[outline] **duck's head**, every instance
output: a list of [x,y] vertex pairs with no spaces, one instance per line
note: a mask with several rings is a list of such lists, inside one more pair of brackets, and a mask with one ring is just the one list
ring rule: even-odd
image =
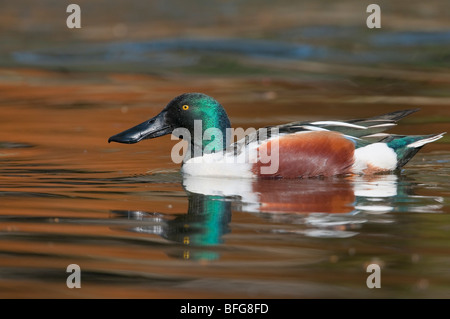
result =
[[[175,98],[156,116],[144,122],[122,132],[110,137],[108,142],[114,142],[131,144],[136,143],[144,139],[150,139],[173,133],[186,139],[186,136],[178,133],[183,131],[175,129],[184,129],[189,131],[192,152],[196,148],[201,149],[202,155],[206,145],[208,148],[215,147],[222,145],[225,149],[228,140],[227,135],[231,125],[228,117],[223,107],[213,98],[207,95],[200,93],[185,93]],[[205,131],[212,128],[217,129],[222,133],[221,140],[217,139],[216,136],[208,136],[205,141]],[[201,133],[200,137],[195,135]]]

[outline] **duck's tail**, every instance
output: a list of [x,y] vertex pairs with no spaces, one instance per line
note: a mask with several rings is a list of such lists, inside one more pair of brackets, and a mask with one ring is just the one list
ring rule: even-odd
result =
[[370,120],[381,121],[389,121],[396,122],[405,117],[420,110],[420,108],[417,108],[413,109],[408,109],[396,111],[380,115],[375,116],[371,118],[366,119],[366,121],[372,121]]
[[396,152],[398,160],[397,164],[397,168],[400,168],[406,164],[423,146],[427,144],[438,140],[443,137],[446,132],[442,132],[444,133],[417,136],[391,135],[383,141],[391,148]]

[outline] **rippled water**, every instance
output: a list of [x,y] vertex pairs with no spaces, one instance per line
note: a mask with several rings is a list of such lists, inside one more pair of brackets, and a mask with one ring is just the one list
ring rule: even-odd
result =
[[[393,133],[428,134],[449,131],[450,115],[448,29],[438,12],[433,13],[444,26],[398,27],[416,24],[394,6],[389,13],[404,20],[382,20],[392,26],[372,33],[360,28],[350,0],[341,6],[353,9],[349,24],[344,10],[309,4],[311,18],[294,23],[296,16],[266,3],[253,17],[255,25],[223,29],[219,19],[244,19],[233,4],[216,9],[211,34],[194,22],[187,22],[188,37],[169,28],[183,9],[167,12],[162,3],[155,12],[167,14],[165,29],[149,29],[150,36],[129,32],[138,28],[144,19],[135,10],[127,25],[114,23],[112,36],[90,19],[74,43],[60,38],[66,31],[54,28],[55,39],[22,21],[12,5],[4,7],[22,31],[44,42],[26,42],[27,36],[10,28],[0,32],[2,39],[13,40],[0,53],[0,266],[0,298],[245,298],[249,297],[286,298],[450,298],[450,152],[448,136],[423,148],[401,172],[376,176],[253,181],[183,177],[169,155],[174,142],[167,136],[133,145],[107,144],[108,137],[155,115],[173,97],[183,92],[201,91],[217,98],[226,108],[234,127],[259,127],[299,120],[342,119],[371,116],[399,109],[421,107],[421,111],[401,121]],[[77,263],[81,269],[81,289],[68,289],[66,266]],[[368,289],[366,282],[370,263],[381,266],[381,289]],[[314,23],[321,9],[328,13],[330,23]],[[166,21],[153,12],[154,19],[162,23]]]
[[[1,216],[0,257],[2,297],[37,297],[75,297],[369,297],[448,297],[449,199],[450,153],[444,144],[431,145],[422,151],[400,173],[368,177],[254,181],[184,178],[170,159],[170,149],[175,142],[166,137],[133,145],[107,144],[110,135],[155,113],[160,107],[107,105],[113,100],[120,101],[124,83],[148,81],[155,85],[160,80],[118,76],[119,85],[113,83],[71,87],[73,80],[54,73],[23,71],[2,71],[37,82],[36,87],[10,83],[9,94],[3,94],[0,143],[0,177]],[[382,271],[382,289],[372,290],[366,287],[366,266],[372,263],[380,264]],[[82,269],[82,289],[67,289],[65,268],[74,262]],[[70,83],[48,84],[41,79],[59,77]],[[248,116],[230,106],[230,113],[242,121]],[[18,98],[10,87],[27,90],[27,97]],[[424,130],[423,124],[404,125],[404,130]],[[91,95],[65,93],[71,90],[82,92],[89,90]],[[96,101],[96,93],[105,101],[106,106]],[[286,120],[295,115],[280,113]]]

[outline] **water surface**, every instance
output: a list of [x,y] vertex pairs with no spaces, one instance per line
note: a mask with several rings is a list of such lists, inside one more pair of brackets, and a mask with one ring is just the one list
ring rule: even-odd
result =
[[[369,31],[364,25],[365,7],[350,0],[331,6],[326,2],[273,2],[239,4],[232,2],[206,8],[201,0],[191,5],[199,7],[194,16],[205,19],[184,19],[185,2],[172,7],[159,2],[151,8],[136,1],[115,1],[113,13],[101,15],[101,5],[79,1],[85,13],[83,29],[75,32],[59,27],[58,6],[45,2],[49,11],[26,10],[27,1],[4,5],[1,35],[4,45],[0,51],[0,298],[448,298],[450,289],[450,150],[448,136],[423,148],[400,172],[368,177],[351,177],[253,181],[188,178],[179,174],[179,166],[171,161],[170,152],[175,142],[168,136],[131,145],[107,144],[108,137],[156,115],[172,97],[185,92],[205,92],[223,103],[234,127],[260,127],[292,121],[367,117],[400,109],[421,107],[421,111],[403,120],[392,132],[402,134],[429,134],[450,131],[449,24],[444,14],[449,3],[435,0],[424,4],[414,1],[408,9],[384,1],[383,29]],[[80,265],[82,289],[69,289],[66,284],[68,264]],[[381,289],[369,289],[366,284],[368,264],[381,266]]]

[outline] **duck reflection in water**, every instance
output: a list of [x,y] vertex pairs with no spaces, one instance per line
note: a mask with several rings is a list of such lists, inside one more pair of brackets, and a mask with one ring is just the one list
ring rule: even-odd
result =
[[132,228],[130,231],[147,234],[155,234],[172,242],[176,242],[183,245],[181,251],[178,246],[173,249],[169,249],[168,254],[174,257],[180,257],[184,259],[203,259],[210,260],[217,259],[219,256],[215,249],[215,247],[223,242],[223,235],[230,232],[229,225],[231,221],[231,201],[223,196],[214,196],[187,192],[188,200],[188,213],[170,214],[136,211],[113,211],[114,216],[126,217],[130,219],[145,221],[145,225]]
[[340,177],[332,178],[317,178],[290,180],[276,180],[272,179],[252,181],[248,180],[184,177],[183,184],[189,203],[187,213],[175,214],[135,211],[113,211],[113,216],[144,221],[143,225],[128,230],[139,233],[157,235],[181,246],[170,246],[167,253],[171,256],[187,259],[202,260],[211,260],[220,258],[220,245],[224,240],[224,235],[231,232],[230,227],[232,211],[251,213],[269,222],[277,222],[270,232],[291,233],[314,237],[341,238],[351,237],[358,234],[357,230],[367,221],[367,216],[393,211],[398,197],[403,195],[409,188],[400,186],[406,184],[398,182],[399,178],[407,178],[396,174],[384,174],[386,175]]

